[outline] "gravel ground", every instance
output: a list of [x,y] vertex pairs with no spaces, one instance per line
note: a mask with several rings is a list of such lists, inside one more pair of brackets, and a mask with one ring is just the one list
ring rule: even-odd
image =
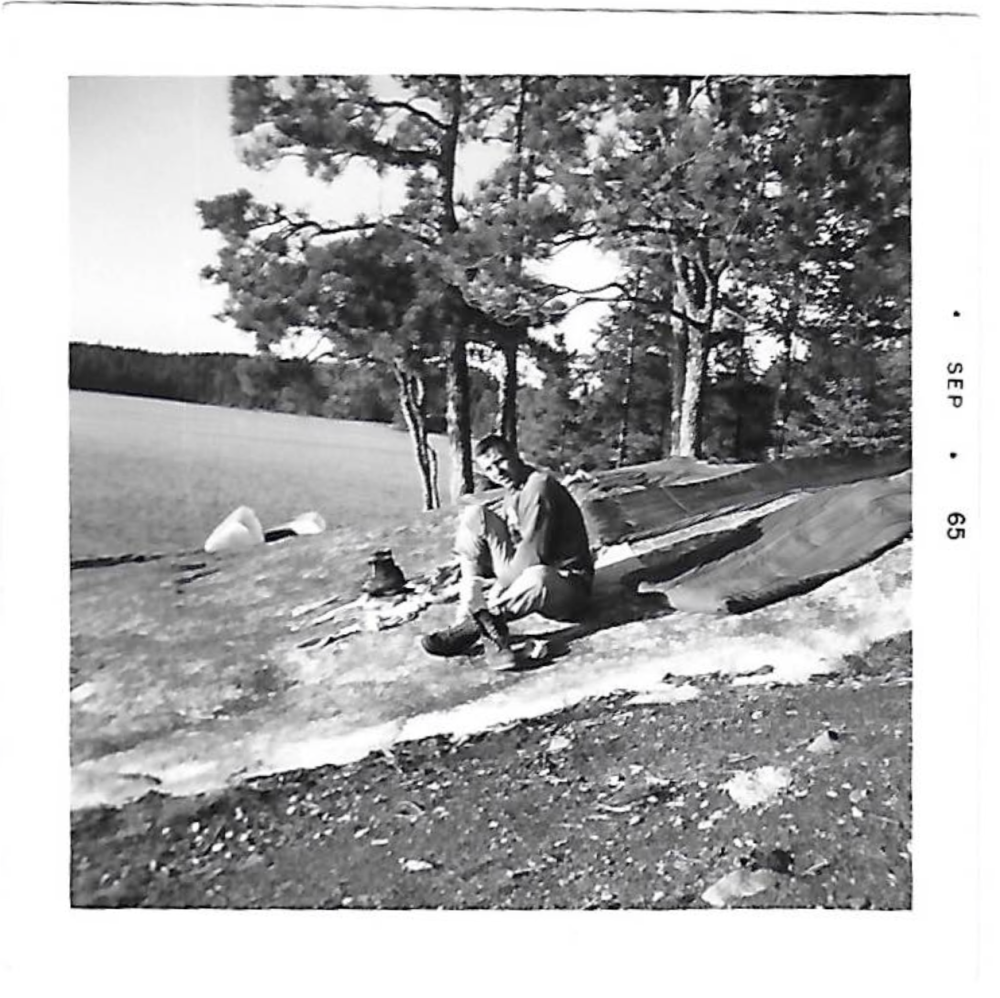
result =
[[[843,660],[836,673],[796,687],[762,685],[734,687],[728,677],[698,677],[701,696],[689,702],[638,706],[626,695],[605,698],[456,742],[444,737],[409,743],[349,765],[283,773],[196,798],[171,798],[153,794],[119,809],[97,808],[72,815],[71,904],[84,907],[656,909],[708,907],[704,892],[723,877],[743,885],[745,895],[727,901],[733,907],[908,909],[911,905],[911,640],[908,634],[879,643],[863,656]],[[770,801],[742,808],[724,785],[762,768],[781,785]]]

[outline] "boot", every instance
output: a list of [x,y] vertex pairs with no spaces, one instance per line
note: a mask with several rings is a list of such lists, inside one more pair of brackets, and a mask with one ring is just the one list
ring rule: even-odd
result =
[[374,596],[384,596],[393,595],[403,591],[406,584],[405,576],[399,567],[394,561],[390,549],[381,549],[376,551],[368,563],[371,567],[371,574],[362,587],[367,594]]
[[481,636],[480,626],[473,617],[468,617],[452,627],[423,636],[421,643],[426,653],[437,656],[450,657],[466,654],[471,651],[479,641]]
[[487,644],[491,649],[497,662],[503,666],[508,667],[516,664],[516,659],[510,643],[509,629],[505,620],[501,615],[483,609],[473,613],[473,618],[477,625]]
[[472,615],[478,626],[481,633],[494,648],[499,651],[508,650],[510,646],[509,631],[505,620],[500,615],[491,613],[488,609],[481,609]]
[[515,657],[510,645],[509,631],[505,620],[500,616],[483,609],[464,619],[452,627],[422,637],[422,646],[428,653],[437,656],[451,657],[470,653],[481,637],[495,654],[496,658],[504,665],[511,665],[515,663]]

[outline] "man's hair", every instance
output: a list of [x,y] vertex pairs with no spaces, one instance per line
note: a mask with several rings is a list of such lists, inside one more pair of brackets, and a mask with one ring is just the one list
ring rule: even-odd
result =
[[481,457],[491,452],[498,451],[508,457],[514,457],[518,456],[517,449],[505,438],[499,434],[489,434],[478,441],[474,448],[474,457]]

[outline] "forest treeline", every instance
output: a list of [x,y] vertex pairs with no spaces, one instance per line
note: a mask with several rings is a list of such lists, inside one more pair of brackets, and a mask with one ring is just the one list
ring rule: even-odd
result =
[[270,354],[253,355],[205,353],[196,354],[158,353],[140,349],[71,342],[69,358],[69,388],[197,403],[376,422],[392,422],[397,409],[392,377],[371,365],[344,362],[318,366],[299,359],[280,359]]
[[[245,409],[252,409],[404,426],[393,377],[379,365],[363,361],[328,358],[318,364],[298,358],[279,358],[267,352],[255,355],[208,353],[185,354],[152,352],[141,349],[73,342],[69,351],[69,388],[76,390],[112,393]],[[496,384],[487,372],[473,372],[478,391],[474,415],[475,426],[485,432],[496,397]],[[444,430],[444,417],[430,420],[431,433]],[[444,386],[434,383],[431,390],[440,397]]]
[[[456,496],[474,488],[470,443],[484,422],[514,440],[531,458],[565,470],[613,466],[670,455],[746,460],[774,455],[907,448],[910,437],[910,102],[906,77],[543,77],[523,76],[239,77],[231,81],[231,130],[242,161],[256,170],[294,161],[313,179],[335,187],[355,163],[401,179],[405,193],[376,216],[330,221],[301,206],[260,201],[245,188],[197,202],[203,225],[221,238],[218,256],[201,274],[228,292],[221,316],[254,337],[260,355],[297,346],[320,380],[343,381],[338,365],[359,364],[392,379],[399,414],[411,435],[427,508],[438,505],[437,455],[426,435],[444,422]],[[553,275],[562,255],[581,245],[615,263],[616,276],[597,287]],[[565,316],[595,300],[609,308],[591,352],[570,351],[559,331]]]

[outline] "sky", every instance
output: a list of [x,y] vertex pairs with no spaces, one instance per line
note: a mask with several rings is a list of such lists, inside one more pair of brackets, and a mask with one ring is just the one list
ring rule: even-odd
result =
[[[373,217],[392,209],[402,196],[402,177],[396,172],[381,180],[363,164],[354,165],[332,185],[308,178],[296,161],[286,161],[264,172],[243,166],[229,128],[228,77],[73,77],[69,87],[70,164],[71,338],[75,341],[141,348],[159,352],[253,352],[253,337],[214,317],[223,305],[226,291],[199,278],[200,269],[215,261],[221,238],[202,229],[194,202],[245,187],[261,199],[306,208],[330,222],[350,222],[361,212]],[[549,274],[555,280],[580,288],[601,284],[615,276],[614,263],[583,247],[565,251]],[[585,305],[563,323],[570,347],[586,348],[605,307]],[[490,160],[481,153],[460,162],[459,187],[471,187]]]

